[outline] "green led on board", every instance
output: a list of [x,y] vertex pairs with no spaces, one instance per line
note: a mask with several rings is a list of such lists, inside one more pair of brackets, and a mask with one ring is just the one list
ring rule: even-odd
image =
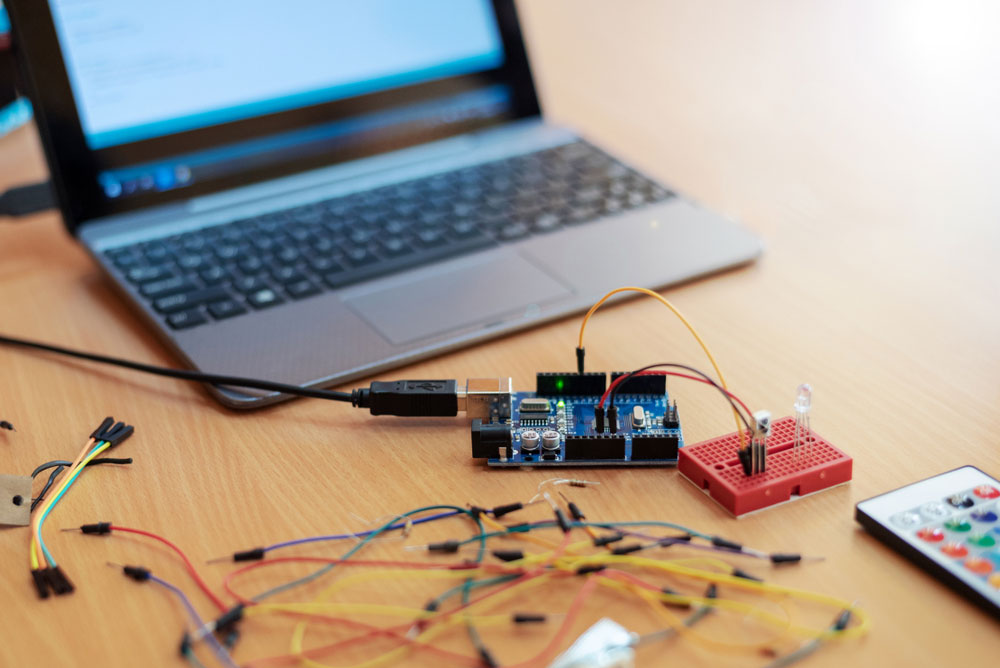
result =
[[564,379],[560,378],[555,381],[555,386],[558,391],[562,391],[564,387],[565,383]]

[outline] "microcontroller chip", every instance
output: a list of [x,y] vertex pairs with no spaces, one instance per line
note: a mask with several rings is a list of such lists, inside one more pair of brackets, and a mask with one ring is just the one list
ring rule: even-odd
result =
[[519,405],[519,411],[522,413],[550,413],[551,407],[549,400],[544,398],[523,398]]

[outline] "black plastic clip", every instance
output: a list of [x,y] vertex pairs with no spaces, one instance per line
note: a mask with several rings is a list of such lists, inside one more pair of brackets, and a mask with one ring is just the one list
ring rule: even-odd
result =
[[99,522],[95,523],[82,525],[80,527],[81,532],[85,534],[98,535],[103,535],[111,533],[112,529],[112,524],[109,522]]

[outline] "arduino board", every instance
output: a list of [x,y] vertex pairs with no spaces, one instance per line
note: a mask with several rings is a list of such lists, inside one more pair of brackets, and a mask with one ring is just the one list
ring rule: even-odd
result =
[[[509,417],[495,416],[488,419],[472,421],[472,457],[485,459],[490,467],[508,467],[674,466],[680,449],[684,446],[676,405],[670,402],[664,376],[639,376],[625,381],[616,396],[616,410],[598,425],[594,410],[608,385],[605,373],[538,373],[535,392],[513,392]],[[623,374],[615,371],[611,376],[612,382]]]
[[770,436],[767,443],[767,471],[750,476],[746,475],[737,456],[740,435],[736,432],[686,447],[679,455],[678,469],[681,474],[736,517],[848,482],[852,477],[852,458],[812,431],[808,431],[797,449],[795,441],[795,418],[785,417],[772,423]]

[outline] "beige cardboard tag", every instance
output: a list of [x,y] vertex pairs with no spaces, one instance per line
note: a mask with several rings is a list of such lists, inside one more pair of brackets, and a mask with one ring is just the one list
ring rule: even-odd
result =
[[32,480],[31,476],[20,476],[0,474],[0,525],[27,526],[30,522],[30,513]]

